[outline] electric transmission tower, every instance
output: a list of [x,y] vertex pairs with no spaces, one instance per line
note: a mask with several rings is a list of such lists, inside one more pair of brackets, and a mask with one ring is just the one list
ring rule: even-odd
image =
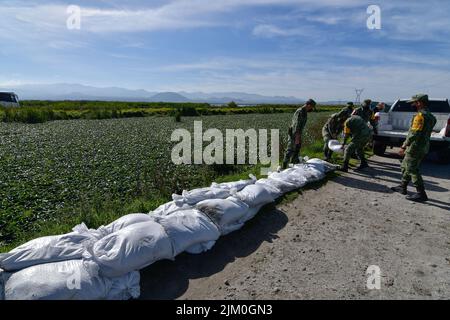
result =
[[365,89],[364,88],[362,89],[355,89],[356,95],[355,105],[361,105],[361,96]]

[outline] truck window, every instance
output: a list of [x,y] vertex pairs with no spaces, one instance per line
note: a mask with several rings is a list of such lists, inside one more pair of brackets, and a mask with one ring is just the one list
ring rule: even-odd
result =
[[430,111],[433,113],[450,113],[450,106],[448,102],[449,101],[431,101],[429,107]]
[[398,112],[415,112],[417,111],[415,107],[411,104],[406,101],[398,101],[394,108],[393,107],[393,111]]
[[[449,101],[430,101],[429,104],[429,110],[433,113],[450,113],[450,106],[448,102]],[[411,104],[406,101],[399,101],[395,106],[396,107],[392,111],[399,112],[415,112],[417,111],[415,107]]]
[[14,102],[12,103],[16,102],[14,97],[13,96],[13,95],[6,93],[0,93],[0,101],[7,102]]

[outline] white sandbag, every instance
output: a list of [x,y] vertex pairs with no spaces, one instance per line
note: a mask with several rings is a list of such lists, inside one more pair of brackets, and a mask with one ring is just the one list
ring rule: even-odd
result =
[[244,222],[237,222],[234,224],[232,224],[225,227],[221,230],[221,235],[224,236],[229,234],[242,228],[245,224]]
[[123,216],[120,218],[111,223],[106,226],[101,226],[98,230],[102,235],[102,237],[106,236],[110,234],[125,228],[131,225],[144,222],[153,221],[153,220],[149,215],[140,213],[135,213],[137,214],[131,214]]
[[[270,185],[268,189],[267,187],[268,191],[270,187],[273,187],[277,189],[281,192],[280,196],[284,194],[292,191],[298,188],[293,184],[289,182],[282,180],[274,179],[269,176],[267,179],[260,179],[256,184],[266,185]],[[273,194],[273,192],[270,193]],[[271,190],[274,191],[276,190]]]
[[342,144],[337,140],[330,140],[328,143],[328,148],[332,151],[338,153],[344,153],[344,149],[342,148]]
[[173,194],[172,197],[173,201],[180,205],[184,203],[191,205],[194,205],[201,201],[209,199],[224,199],[230,196],[230,190],[226,189],[218,188],[199,188],[201,189],[196,189],[189,191],[184,190],[181,195]]
[[207,248],[210,244],[205,244],[217,240],[220,236],[220,232],[218,228],[206,215],[195,209],[191,210],[186,210],[178,211],[168,216],[155,217],[155,221],[161,224],[161,225],[165,230],[173,246],[173,257],[196,245],[204,244],[203,248]]
[[148,221],[134,224],[113,233],[99,240],[83,254],[83,258],[87,260],[96,262],[100,267],[100,274],[109,277],[115,277],[120,276],[132,271],[139,270],[159,260],[168,259],[173,259],[174,255],[171,241],[161,225],[153,221]]
[[0,268],[6,271],[14,271],[23,269],[32,266],[40,264],[69,260],[80,259],[86,248],[94,243],[98,240],[99,236],[94,230],[90,230],[83,224],[74,227],[74,232],[62,235],[42,237],[30,241],[18,247],[7,253],[0,254]]
[[134,273],[128,274],[122,277],[110,279],[98,275],[98,267],[95,263],[78,260],[69,260],[60,262],[44,264],[33,266],[14,273],[5,275],[4,294],[6,300],[89,300],[112,299],[128,299],[132,297],[137,298],[139,295],[139,273]]
[[222,228],[221,231],[222,236],[224,236],[240,229],[244,226],[246,222],[252,219],[260,210],[264,205],[260,205],[255,207],[249,208],[245,215],[238,221],[233,224],[230,224]]
[[279,186],[285,190],[285,192],[289,192],[286,189],[291,190],[295,189],[295,186],[288,183],[286,186],[282,181],[278,181],[271,179],[259,179],[256,183],[256,184],[261,185],[269,192],[273,199],[277,199],[278,198],[284,194],[278,187]]
[[301,164],[299,165],[295,165],[294,168],[296,172],[294,173],[297,175],[301,176],[305,179],[307,183],[315,182],[324,178],[325,177],[325,173],[323,170],[323,166],[321,171],[321,168],[317,168],[317,166],[321,166],[322,165],[309,164],[311,165],[305,164]]
[[273,202],[275,200],[268,191],[262,185],[258,185],[250,185],[246,187],[241,191],[236,193],[234,196],[239,199],[246,203],[250,207],[255,207]]
[[295,186],[295,189],[298,189],[306,185],[307,181],[308,182],[306,178],[301,172],[297,171],[295,167],[284,170],[284,171],[280,172],[274,172],[270,174],[269,175],[269,179],[272,179],[281,181],[289,183]]
[[325,172],[323,173],[327,173],[331,171],[335,171],[339,166],[328,162],[321,159],[315,158],[310,160],[307,163],[308,166],[312,166],[319,170]]
[[112,280],[112,284],[110,289],[105,299],[108,300],[124,300],[135,299],[139,298],[140,294],[140,275],[139,271],[132,271],[120,277],[110,278]]
[[239,223],[245,223],[254,218],[258,213],[264,205],[262,204],[255,207],[249,208],[249,209],[244,217],[242,217],[239,221]]
[[177,211],[183,210],[187,210],[195,207],[186,203],[182,202],[171,201],[160,206],[156,209],[152,211],[148,212],[150,216],[164,216],[169,215]]
[[0,301],[5,300],[5,296],[4,292],[5,284],[7,280],[7,276],[4,270],[0,269]]
[[199,202],[196,206],[197,209],[206,215],[221,229],[226,226],[234,223],[244,217],[249,209],[249,206],[241,200],[234,197],[230,197],[226,199],[214,199],[206,200]]
[[185,252],[192,254],[200,254],[204,252],[208,251],[215,245],[216,241],[210,241],[208,242],[207,242],[196,244],[186,249]]
[[218,188],[231,190],[233,189],[236,191],[240,191],[244,188],[249,185],[255,184],[257,180],[255,176],[250,174],[249,177],[251,178],[248,180],[240,180],[235,182],[219,183],[221,184],[215,183],[215,182],[211,184],[211,188]]

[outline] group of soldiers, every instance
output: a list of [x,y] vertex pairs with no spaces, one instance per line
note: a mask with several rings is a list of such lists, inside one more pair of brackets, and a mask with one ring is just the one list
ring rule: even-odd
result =
[[[379,103],[375,109],[371,108],[372,100],[365,100],[361,107],[356,108],[352,102],[347,103],[347,106],[338,113],[332,115],[323,127],[322,132],[324,143],[324,160],[330,162],[333,152],[329,147],[329,141],[338,139],[342,132],[344,137],[342,147],[344,154],[343,164],[338,169],[348,173],[350,158],[356,155],[360,161],[360,165],[355,170],[362,170],[369,167],[365,155],[364,150],[371,140],[374,134],[378,134],[378,120],[375,115],[384,109],[385,103]],[[411,196],[407,197],[409,201],[424,202],[428,200],[420,170],[420,165],[429,150],[431,133],[436,123],[436,119],[428,109],[428,96],[424,94],[414,95],[410,102],[417,108],[417,113],[412,120],[407,138],[398,153],[403,159],[401,167],[402,181],[400,185],[390,189],[407,196],[407,187],[411,180],[418,191]],[[300,152],[302,144],[302,136],[308,117],[308,113],[314,110],[317,103],[311,98],[305,105],[296,110],[288,134],[288,145],[282,166],[283,170],[291,163],[295,164],[300,162]]]

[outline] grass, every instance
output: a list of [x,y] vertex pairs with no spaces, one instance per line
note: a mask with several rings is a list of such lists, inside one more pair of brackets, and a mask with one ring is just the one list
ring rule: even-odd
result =
[[[172,117],[63,121],[50,122],[38,124],[0,123],[0,211],[0,251],[7,251],[21,243],[40,236],[67,233],[74,225],[84,222],[91,228],[96,228],[128,213],[147,212],[172,199],[170,194],[208,185],[213,181],[222,182],[247,179],[250,172],[259,178],[260,167],[248,165],[226,167],[201,165],[175,166],[170,159],[171,148],[170,133],[176,128],[192,129],[194,120],[203,120],[203,128],[243,128],[280,129],[280,157],[286,148],[287,137],[284,133],[292,114],[279,113],[269,117],[265,114],[194,117],[183,118],[179,123]],[[303,139],[302,156],[322,158],[322,146],[321,129],[330,113],[312,113],[309,119]]]

